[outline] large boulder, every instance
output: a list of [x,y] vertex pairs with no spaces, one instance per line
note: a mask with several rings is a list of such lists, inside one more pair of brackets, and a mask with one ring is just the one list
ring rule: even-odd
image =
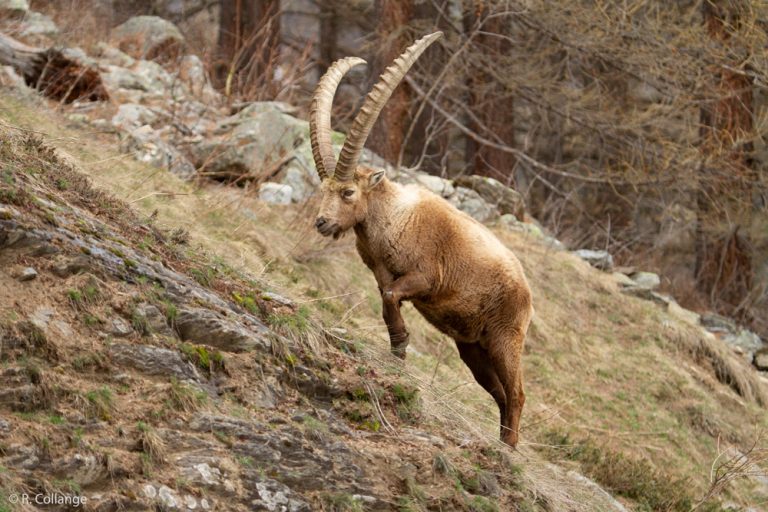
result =
[[525,208],[524,201],[521,195],[513,189],[490,177],[473,175],[459,177],[455,180],[455,184],[460,187],[464,187],[475,191],[488,203],[496,207],[500,214],[512,214],[520,221],[524,220]]
[[294,149],[303,144],[308,138],[309,132],[308,123],[285,113],[280,103],[273,102],[262,102],[252,104],[238,113],[219,122],[215,130],[215,136],[206,138],[189,148],[194,163],[208,176],[229,180],[234,180],[248,175],[252,178],[269,177],[278,171],[282,161],[286,164],[295,158]]
[[109,357],[116,365],[133,369],[150,376],[171,377],[184,381],[200,382],[201,378],[194,365],[182,359],[181,355],[176,351],[149,345],[137,345],[125,343],[113,343],[109,348]]
[[477,191],[463,187],[457,187],[454,195],[448,199],[453,204],[460,210],[466,213],[480,222],[487,222],[492,220],[498,216],[498,211],[481,197]]
[[111,42],[122,51],[135,58],[139,59],[163,61],[177,57],[184,45],[184,38],[179,29],[172,23],[162,18],[155,16],[135,16],[113,30],[111,36]]

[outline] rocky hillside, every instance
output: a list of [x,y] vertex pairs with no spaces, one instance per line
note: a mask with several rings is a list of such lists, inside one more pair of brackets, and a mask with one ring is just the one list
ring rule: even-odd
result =
[[202,80],[198,89],[179,89],[185,68],[143,59],[150,51],[130,56],[107,44],[93,60],[110,92],[110,102],[63,104],[42,99],[5,69],[8,86],[0,89],[0,492],[0,511],[35,509],[10,500],[21,493],[85,497],[87,510],[501,510],[760,510],[768,499],[765,474],[766,378],[750,364],[761,342],[725,320],[684,310],[674,300],[655,291],[658,279],[642,272],[612,273],[608,254],[570,253],[526,218],[514,192],[487,181],[457,183],[414,173],[396,178],[421,182],[484,222],[520,257],[533,288],[536,311],[524,359],[528,397],[519,452],[497,442],[497,410],[461,363],[451,341],[431,328],[409,307],[405,315],[413,336],[406,363],[390,357],[375,282],[356,254],[351,236],[332,243],[315,234],[310,223],[316,209],[306,126],[286,104],[260,103],[229,109]]

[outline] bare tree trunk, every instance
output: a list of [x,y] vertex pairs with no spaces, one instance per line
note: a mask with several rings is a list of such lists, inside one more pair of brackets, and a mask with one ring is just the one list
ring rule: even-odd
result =
[[133,16],[144,15],[153,15],[158,14],[155,4],[155,0],[112,0],[112,25],[116,26],[121,24]]
[[[700,133],[704,162],[699,179],[696,254],[696,278],[699,289],[708,295],[712,304],[727,313],[738,315],[750,305],[744,303],[752,287],[753,278],[752,249],[748,234],[742,230],[742,223],[748,217],[751,206],[751,192],[755,179],[752,158],[752,142],[732,147],[735,140],[750,139],[753,131],[753,96],[751,79],[745,75],[719,67],[714,72],[714,91],[720,97],[702,108]],[[712,0],[702,3],[704,22],[711,37],[725,46],[730,38],[726,25],[738,27],[739,15],[733,6],[728,6],[725,2]]]
[[[476,117],[470,121],[470,126],[473,131],[507,146],[514,147],[514,117],[513,98],[505,86],[486,69],[487,64],[481,64],[469,67],[468,85],[469,95],[468,101],[470,110]],[[488,2],[470,2],[470,8],[465,11],[464,23],[466,32],[471,32],[482,22],[482,32],[476,36],[475,51],[489,61],[507,56],[512,47],[509,41],[499,36],[508,34],[509,30],[505,25],[510,23],[508,18],[504,17],[485,19],[491,13]],[[487,146],[481,145],[470,139],[466,145],[466,160],[473,174],[490,176],[511,186],[514,182],[514,174],[515,158],[509,153]]]
[[70,102],[80,99],[85,99],[93,101],[100,101],[108,99],[108,95],[102,84],[101,78],[97,71],[66,56],[64,52],[56,49],[43,49],[29,46],[14,39],[0,32],[0,64],[12,66],[25,80],[28,85],[40,91],[48,97],[65,102]]
[[[374,72],[370,75],[372,80],[378,80],[379,76],[384,70],[412,41],[407,32],[408,25],[412,19],[414,11],[413,0],[396,1],[382,0],[376,0],[376,16],[378,20],[377,39],[380,43],[380,50],[374,55]],[[412,92],[406,83],[402,83],[393,93],[391,98],[378,120],[378,129],[373,131],[369,140],[370,147],[389,162],[396,162],[398,158],[408,124],[408,114],[411,104]]]
[[336,58],[337,50],[338,22],[335,1],[322,1],[320,8],[320,49],[319,62],[322,75]]
[[221,0],[219,32],[217,50],[217,58],[214,71],[217,86],[223,89],[229,94],[233,92],[246,92],[247,87],[256,83],[263,87],[271,87],[274,70],[279,54],[280,32],[280,0]]

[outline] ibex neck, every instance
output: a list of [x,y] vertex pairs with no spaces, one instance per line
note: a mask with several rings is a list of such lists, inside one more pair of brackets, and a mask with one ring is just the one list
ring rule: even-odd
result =
[[369,192],[367,211],[364,220],[359,223],[355,226],[355,232],[360,236],[369,237],[371,226],[385,226],[393,217],[399,205],[402,201],[400,199],[403,193],[403,189],[401,185],[392,182],[384,177],[381,183]]

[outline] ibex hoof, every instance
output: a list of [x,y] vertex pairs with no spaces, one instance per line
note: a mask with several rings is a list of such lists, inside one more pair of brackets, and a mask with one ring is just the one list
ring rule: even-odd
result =
[[399,358],[404,360],[406,357],[406,351],[408,344],[409,343],[402,343],[404,344],[397,345],[393,345],[391,346],[391,350],[392,354]]

